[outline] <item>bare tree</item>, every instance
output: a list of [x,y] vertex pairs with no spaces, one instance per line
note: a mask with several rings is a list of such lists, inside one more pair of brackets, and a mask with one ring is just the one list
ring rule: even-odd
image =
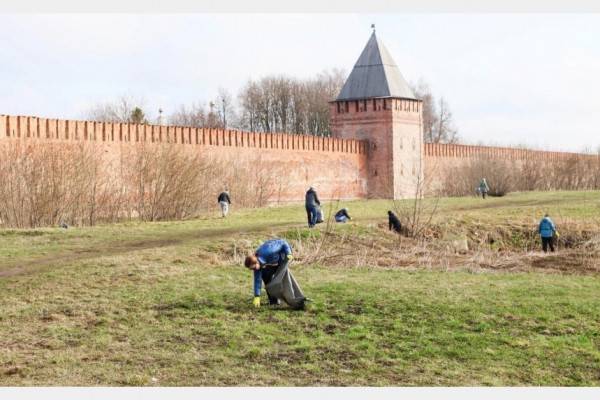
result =
[[413,178],[414,186],[414,196],[408,199],[400,200],[393,200],[392,207],[400,219],[403,225],[402,231],[405,236],[419,239],[427,235],[427,230],[431,227],[432,221],[438,211],[438,207],[441,196],[439,190],[435,190],[433,186],[433,178],[436,174],[426,175],[424,169],[424,160],[420,157],[417,162],[417,172]]
[[438,112],[436,116],[436,127],[432,133],[433,133],[434,142],[439,143],[456,143],[458,140],[458,136],[457,131],[454,125],[453,116],[448,104],[446,100],[442,97],[438,100]]
[[182,104],[176,112],[169,116],[169,123],[173,125],[196,127],[200,128],[207,126],[207,114],[206,110],[204,106],[200,104],[192,104],[189,108],[183,105]]
[[323,72],[313,79],[302,80],[280,75],[273,75],[264,77],[257,81],[250,80],[239,93],[238,97],[240,105],[240,126],[253,131],[274,132],[278,131],[319,135],[330,135],[329,120],[329,101],[333,100],[340,90],[344,81],[344,75],[342,71],[335,70]]
[[135,100],[126,96],[122,96],[114,102],[109,102],[95,105],[90,109],[87,112],[85,116],[88,120],[103,122],[115,122],[128,123],[126,122],[141,123],[137,121],[141,116],[141,120],[145,120],[145,114],[143,110],[143,100]]
[[421,79],[416,84],[412,84],[411,87],[416,97],[423,102],[422,108],[423,112],[423,133],[425,142],[436,143],[458,143],[458,133],[454,123],[453,116],[448,103],[443,97],[436,99],[428,83]]
[[219,122],[223,129],[227,129],[228,125],[235,125],[235,110],[231,94],[227,90],[223,88],[219,88],[217,97],[215,101],[218,112]]

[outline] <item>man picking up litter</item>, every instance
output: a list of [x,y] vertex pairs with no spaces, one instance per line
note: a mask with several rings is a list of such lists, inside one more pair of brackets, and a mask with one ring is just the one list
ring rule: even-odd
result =
[[294,278],[288,268],[288,262],[293,258],[290,245],[284,239],[273,239],[265,242],[257,249],[254,255],[247,256],[244,263],[247,268],[253,270],[254,280],[254,294],[253,305],[258,308],[260,305],[261,286],[264,281],[270,305],[276,305],[280,304],[280,299],[285,301],[291,307],[295,309],[304,309],[306,299]]

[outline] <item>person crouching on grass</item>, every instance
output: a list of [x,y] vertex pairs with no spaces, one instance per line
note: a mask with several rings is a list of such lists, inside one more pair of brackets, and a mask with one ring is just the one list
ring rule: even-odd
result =
[[265,242],[256,250],[255,254],[247,256],[244,263],[245,267],[253,271],[254,278],[253,283],[254,296],[253,303],[254,307],[259,308],[261,304],[260,298],[262,282],[264,282],[270,305],[274,306],[280,304],[280,297],[291,307],[295,309],[304,309],[306,299],[290,271],[287,266],[292,257],[292,253],[290,245],[284,239],[272,239]]
[[334,217],[336,222],[339,223],[345,223],[350,220],[353,219],[349,216],[348,212],[348,208],[343,208],[337,212]]

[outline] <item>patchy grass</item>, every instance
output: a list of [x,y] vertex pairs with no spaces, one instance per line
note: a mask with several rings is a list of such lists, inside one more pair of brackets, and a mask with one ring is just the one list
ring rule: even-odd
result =
[[[542,265],[532,271],[497,272],[497,268],[473,269],[468,262],[482,256],[481,264],[505,257],[506,248],[521,249],[529,240],[525,232],[548,209],[562,225],[592,227],[600,195],[594,192],[516,194],[494,199],[444,199],[435,226],[456,231],[456,235],[475,234],[474,226],[496,232],[496,227],[524,226],[524,230],[498,238],[504,242],[460,256],[443,250],[443,237],[425,243],[400,239],[384,230],[389,201],[346,202],[355,222],[313,232],[303,228],[305,213],[301,205],[238,211],[225,220],[217,218],[143,224],[135,222],[89,228],[0,231],[0,325],[0,385],[509,385],[600,385],[600,274],[580,275],[578,258],[570,264],[559,254],[548,256],[520,254]],[[243,256],[263,239],[275,235],[288,237],[298,257],[292,268],[304,291],[314,300],[305,313],[285,309],[251,309],[251,276],[240,265]],[[558,274],[536,272],[550,268]]]

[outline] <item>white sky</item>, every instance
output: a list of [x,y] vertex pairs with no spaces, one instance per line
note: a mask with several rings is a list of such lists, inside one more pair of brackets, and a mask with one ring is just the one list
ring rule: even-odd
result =
[[168,115],[181,104],[209,101],[221,86],[235,94],[247,79],[274,73],[308,78],[325,69],[342,68],[349,73],[370,35],[370,23],[377,23],[377,32],[408,81],[416,81],[421,77],[428,81],[436,95],[443,95],[451,106],[461,138],[467,142],[501,145],[526,145],[549,149],[577,151],[600,146],[600,14],[230,14],[128,15],[106,14],[26,15],[0,15],[0,114],[29,115],[62,118],[81,118],[92,105],[125,95],[142,100],[144,107],[152,117],[161,106]]

